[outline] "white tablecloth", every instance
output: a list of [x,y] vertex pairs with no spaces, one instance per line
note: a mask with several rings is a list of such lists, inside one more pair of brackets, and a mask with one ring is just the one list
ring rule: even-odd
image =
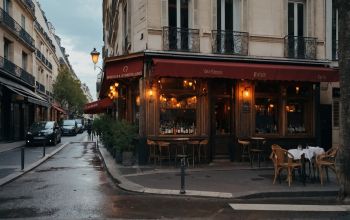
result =
[[315,147],[309,146],[308,149],[300,149],[302,150],[296,149],[292,149],[288,150],[289,153],[293,155],[294,159],[301,159],[301,155],[304,154],[305,154],[305,158],[311,161],[312,159],[313,158],[320,154],[321,154],[325,153],[324,149],[320,147]]

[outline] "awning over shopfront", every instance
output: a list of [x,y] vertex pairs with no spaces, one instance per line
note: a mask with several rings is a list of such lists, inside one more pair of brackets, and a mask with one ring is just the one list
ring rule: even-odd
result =
[[119,58],[121,59],[111,60],[106,60],[105,67],[105,76],[107,80],[111,80],[115,79],[126,78],[141,76],[143,72],[143,56],[132,56],[128,57],[125,57],[128,59]]
[[50,106],[59,112],[63,113],[61,114],[66,114],[66,111],[58,106],[59,105],[53,104]]
[[112,100],[108,98],[105,98],[103,99],[89,103],[86,104],[84,108],[84,113],[87,114],[96,114],[105,112],[107,108],[111,107],[113,104]]
[[48,101],[29,89],[23,86],[6,79],[0,77],[0,84],[4,85],[5,86],[14,93],[19,95],[25,97],[28,102],[46,107],[50,106],[49,105]]
[[254,80],[269,80],[292,81],[328,82],[334,82],[339,81],[339,71],[331,68],[311,66],[290,65],[276,64],[248,63],[238,62],[232,62],[188,60],[153,58],[153,76],[158,77],[166,77],[215,78],[247,79]]

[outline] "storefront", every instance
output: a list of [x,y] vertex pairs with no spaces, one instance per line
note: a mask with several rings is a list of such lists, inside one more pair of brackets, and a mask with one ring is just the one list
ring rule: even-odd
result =
[[0,77],[0,103],[1,107],[0,114],[0,140],[12,141],[13,140],[22,140],[25,136],[25,132],[29,127],[35,120],[35,110],[39,105],[42,108],[47,108],[48,102],[44,99],[36,94],[28,88],[15,82],[5,78]]
[[237,138],[248,138],[252,136],[264,137],[271,143],[283,143],[284,145],[300,143],[318,144],[320,137],[318,106],[319,106],[319,82],[332,82],[338,80],[338,71],[325,67],[323,63],[290,63],[279,61],[231,60],[226,57],[200,56],[195,57],[174,55],[145,53],[114,58],[106,58],[105,63],[105,70],[100,93],[101,98],[111,96],[114,90],[118,95],[114,101],[118,119],[126,119],[139,125],[139,132],[141,136],[146,138],[171,140],[178,137],[189,137],[193,139],[208,139],[210,144],[209,151],[210,158],[229,158],[233,160],[237,159]]

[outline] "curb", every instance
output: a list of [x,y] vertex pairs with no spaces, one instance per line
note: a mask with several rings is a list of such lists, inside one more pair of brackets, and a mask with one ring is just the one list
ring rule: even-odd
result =
[[163,195],[182,196],[210,197],[213,198],[234,198],[232,193],[219,192],[203,191],[190,190],[186,190],[186,194],[180,194],[180,190],[161,189],[149,188],[135,183],[128,180],[124,177],[122,175],[119,171],[118,166],[114,161],[114,160],[107,150],[104,148],[98,148],[102,161],[106,168],[107,173],[112,177],[112,179],[116,181],[116,185],[123,190],[140,193],[155,194]]
[[290,192],[276,191],[267,191],[263,192],[259,191],[250,191],[239,193],[234,194],[226,192],[197,191],[195,190],[186,190],[186,194],[180,194],[180,190],[168,189],[164,189],[148,188],[133,182],[127,179],[120,173],[119,168],[121,166],[116,164],[114,159],[105,148],[101,147],[98,151],[100,155],[107,172],[115,182],[118,187],[124,190],[132,192],[163,195],[182,196],[186,197],[187,196],[212,198],[231,199],[255,199],[268,198],[291,197],[297,198],[302,197],[306,197],[310,198],[315,197],[336,197],[338,192],[337,190],[327,190]]
[[49,154],[37,161],[27,166],[25,169],[15,173],[9,175],[1,179],[0,180],[0,186],[2,186],[8,183],[13,181],[21,176],[37,167],[44,162],[53,156],[64,148],[69,144],[71,144],[71,142],[67,142]]

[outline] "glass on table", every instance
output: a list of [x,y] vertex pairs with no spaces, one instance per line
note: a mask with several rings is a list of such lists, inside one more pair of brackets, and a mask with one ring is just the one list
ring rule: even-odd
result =
[[298,150],[302,150],[302,145],[299,144],[297,147]]

